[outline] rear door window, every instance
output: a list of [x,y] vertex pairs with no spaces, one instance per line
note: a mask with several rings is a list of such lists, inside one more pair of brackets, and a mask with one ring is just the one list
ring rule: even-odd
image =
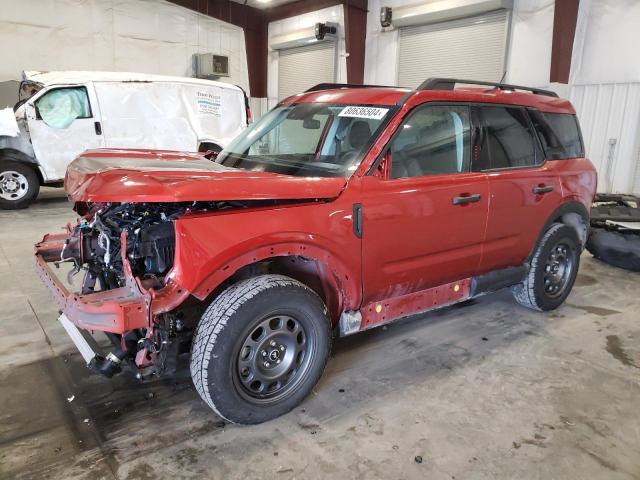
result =
[[517,107],[483,106],[477,108],[477,114],[480,124],[480,129],[476,139],[476,147],[474,151],[473,170],[478,171],[492,169],[501,169],[533,166],[539,163],[542,159],[538,153],[538,149],[531,125],[524,109]]
[[584,157],[584,149],[576,116],[571,114],[547,113],[536,110],[529,110],[530,115],[539,137],[547,158],[551,160],[555,160],[580,157]]

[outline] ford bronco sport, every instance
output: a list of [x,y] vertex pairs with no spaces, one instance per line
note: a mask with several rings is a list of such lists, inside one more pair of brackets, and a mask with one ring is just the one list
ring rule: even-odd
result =
[[[85,152],[68,167],[65,184],[80,219],[63,234],[48,234],[35,248],[37,270],[61,309],[60,320],[91,368],[110,377],[128,363],[140,379],[171,371],[177,354],[190,352],[191,378],[204,401],[226,420],[245,424],[259,423],[286,413],[302,401],[320,377],[330,352],[332,330],[345,336],[404,317],[446,306],[508,286],[517,302],[534,310],[551,310],[562,304],[573,286],[588,231],[590,206],[596,189],[596,172],[586,157],[574,108],[552,92],[517,86],[449,79],[429,79],[416,90],[325,84],[286,99],[238,137],[212,161],[196,154],[134,150],[97,150]],[[71,263],[70,278],[83,271],[80,287],[68,290],[48,264]],[[101,356],[86,332],[104,331],[114,344],[112,352]],[[457,83],[479,87],[454,88]]]

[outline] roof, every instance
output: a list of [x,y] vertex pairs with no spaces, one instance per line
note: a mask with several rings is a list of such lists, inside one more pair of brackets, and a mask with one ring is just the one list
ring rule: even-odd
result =
[[210,80],[186,77],[167,76],[141,73],[123,72],[83,71],[23,71],[23,80],[36,82],[44,86],[78,84],[85,83],[90,81],[97,82],[156,82],[181,83],[208,86],[215,86],[237,90],[241,89],[232,84]]
[[373,105],[393,105],[397,103],[406,95],[412,91],[410,89],[389,87],[375,87],[359,88],[343,88],[323,90],[319,90],[297,94],[287,98],[281,103],[310,103],[321,102],[343,104],[351,104],[355,103]]
[[286,99],[281,103],[310,103],[321,102],[343,104],[394,105],[408,100],[408,93],[415,102],[433,101],[483,103],[493,103],[531,107],[546,112],[575,114],[575,110],[569,101],[561,98],[515,90],[503,90],[495,88],[456,88],[452,90],[424,90],[414,91],[405,88],[387,87],[375,87],[359,88],[355,87],[313,91],[294,95]]

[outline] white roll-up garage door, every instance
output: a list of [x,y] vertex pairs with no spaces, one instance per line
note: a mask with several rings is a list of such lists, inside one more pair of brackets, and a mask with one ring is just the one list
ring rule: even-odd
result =
[[448,77],[488,81],[499,81],[503,75],[507,32],[507,10],[499,10],[482,15],[432,24],[404,27],[400,29],[400,40],[398,74],[398,85],[405,87],[415,88],[428,77]]
[[335,41],[326,41],[312,45],[279,50],[278,73],[278,99],[280,100],[294,94],[300,93],[317,84],[327,82],[335,82]]

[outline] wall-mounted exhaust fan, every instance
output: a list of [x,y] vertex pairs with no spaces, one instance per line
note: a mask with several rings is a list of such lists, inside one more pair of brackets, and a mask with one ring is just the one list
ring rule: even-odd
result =
[[194,54],[195,74],[196,78],[212,78],[225,76],[229,76],[229,58],[226,56],[216,55],[209,53],[205,54]]

